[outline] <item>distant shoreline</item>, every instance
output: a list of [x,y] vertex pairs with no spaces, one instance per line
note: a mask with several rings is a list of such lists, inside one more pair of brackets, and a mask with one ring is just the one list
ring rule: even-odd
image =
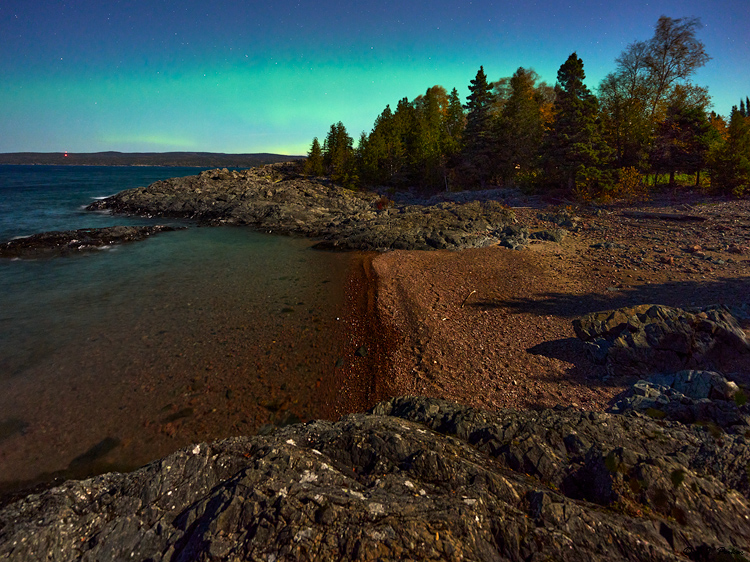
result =
[[216,167],[250,168],[267,164],[297,160],[305,157],[267,153],[247,154],[235,154],[200,152],[131,153],[114,152],[80,153],[61,152],[53,153],[18,152],[16,153],[0,153],[0,165],[53,165],[76,166],[148,166],[209,168]]

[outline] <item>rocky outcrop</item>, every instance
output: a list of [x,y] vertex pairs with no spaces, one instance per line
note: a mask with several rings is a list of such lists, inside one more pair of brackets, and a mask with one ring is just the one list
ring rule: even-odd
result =
[[631,409],[658,419],[674,420],[687,424],[702,424],[708,427],[715,426],[726,432],[750,436],[750,406],[745,395],[734,381],[729,380],[719,373],[707,371],[686,370],[671,374],[658,374],[639,381],[608,410],[614,413],[625,413]]
[[43,493],[31,495],[0,510],[0,556],[15,560],[377,560],[557,560],[561,561],[684,560],[683,553],[734,551],[737,560],[747,557],[750,538],[748,465],[750,457],[747,439],[639,415],[598,414],[562,408],[540,412],[507,410],[487,412],[436,399],[400,398],[379,404],[371,413],[351,415],[336,423],[319,421],[280,428],[268,436],[237,438],[192,446],[130,474],[108,474],[84,481],[71,481]]
[[16,239],[0,244],[0,257],[9,258],[34,258],[76,254],[87,251],[101,248],[107,246],[142,240],[156,233],[177,230],[173,227],[158,225],[152,226],[117,226],[104,228],[84,229],[69,231],[56,231],[36,234],[26,237]]
[[686,369],[708,369],[720,367],[723,360],[736,353],[747,353],[750,349],[750,344],[738,322],[726,307],[716,306],[699,309],[680,309],[666,306],[649,304],[590,314],[573,321],[576,335],[586,343],[594,361],[607,365],[609,374],[641,376],[659,373],[671,373]]
[[[318,248],[342,250],[435,249],[458,249],[503,243],[506,247],[521,248],[528,242],[529,234],[513,227],[514,217],[511,209],[493,200],[462,202],[445,201],[429,206],[413,204],[399,204],[373,193],[346,189],[321,178],[313,179],[300,175],[295,164],[265,166],[243,171],[209,170],[195,176],[159,181],[147,187],[128,190],[90,205],[91,210],[110,210],[115,213],[148,216],[183,217],[213,224],[249,225],[263,231],[297,234],[321,239]],[[558,232],[552,238],[563,239]]]

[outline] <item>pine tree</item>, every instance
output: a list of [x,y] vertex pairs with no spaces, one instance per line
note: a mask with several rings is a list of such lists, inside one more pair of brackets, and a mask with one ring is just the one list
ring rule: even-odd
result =
[[461,150],[464,131],[466,124],[466,118],[457,89],[453,88],[449,96],[447,112],[445,122],[445,129],[448,138],[446,144],[446,153],[449,158],[455,155]]
[[544,166],[549,183],[572,191],[576,187],[593,191],[601,190],[608,181],[609,150],[602,138],[597,101],[583,82],[585,75],[582,61],[574,51],[560,68],[557,77],[558,81],[555,87],[556,97],[554,108],[555,118],[544,142],[543,150]]
[[750,193],[750,124],[747,118],[743,117],[735,105],[732,111],[729,124],[727,128],[727,137],[725,141],[716,145],[710,157],[711,185],[724,193],[742,196]]
[[539,149],[543,135],[545,123],[541,106],[545,103],[545,91],[550,88],[544,83],[537,86],[538,75],[532,70],[519,68],[511,78],[501,80],[498,90],[499,105],[503,106],[500,117],[496,121],[498,128],[498,159],[500,172],[504,180],[512,183],[519,173],[527,173],[536,167]]
[[747,112],[746,106],[744,100],[742,100],[741,99],[739,108],[739,112],[743,117],[747,117],[748,113]]
[[469,85],[470,94],[465,107],[467,111],[466,126],[464,133],[464,154],[469,173],[473,174],[483,189],[492,175],[493,153],[496,147],[493,128],[491,111],[493,102],[493,96],[482,65],[474,78]]
[[317,137],[314,137],[311,148],[304,166],[304,173],[313,176],[320,176],[324,174],[323,165],[323,161],[321,147]]
[[675,184],[675,172],[680,171],[686,173],[696,174],[696,186],[700,181],[700,170],[704,167],[710,144],[716,134],[708,119],[707,115],[702,109],[690,106],[672,106],[668,109],[667,118],[660,124],[650,157],[653,170],[658,173],[668,173],[670,177],[670,186]]
[[324,169],[330,176],[333,181],[341,184],[347,187],[355,187],[358,183],[358,177],[356,173],[353,146],[353,139],[349,136],[343,123],[339,122],[330,126],[329,132],[324,142],[322,150],[322,156]]

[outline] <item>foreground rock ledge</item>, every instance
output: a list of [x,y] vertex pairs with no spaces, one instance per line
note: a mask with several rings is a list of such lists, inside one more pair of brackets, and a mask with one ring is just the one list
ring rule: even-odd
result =
[[442,400],[407,397],[380,403],[371,413],[351,415],[336,423],[319,421],[282,428],[269,436],[243,437],[192,446],[130,474],[108,474],[84,481],[74,481],[14,503],[0,510],[0,556],[15,560],[370,560],[639,560],[684,561],[683,550],[718,552],[724,548],[746,556],[750,537],[750,489],[747,469],[750,453],[745,436],[715,434],[701,428],[654,420],[634,413],[625,416],[566,410],[485,412]]

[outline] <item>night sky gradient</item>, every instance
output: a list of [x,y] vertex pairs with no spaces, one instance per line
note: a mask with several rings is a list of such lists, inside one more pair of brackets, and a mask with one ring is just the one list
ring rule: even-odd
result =
[[467,96],[469,82],[482,64],[490,80],[510,75],[520,66],[533,68],[552,85],[558,68],[574,50],[583,59],[590,88],[615,68],[615,59],[632,40],[649,40],[658,17],[699,16],[705,26],[698,33],[712,59],[693,79],[697,84],[708,86],[717,112],[725,115],[750,92],[750,0],[681,1],[553,1],[547,2],[432,0],[361,0],[357,2],[308,1],[168,0],[2,0],[0,14],[0,152],[39,151],[182,151],[306,153],[313,136],[324,137],[331,123],[342,120],[353,137],[370,130],[377,114],[406,95],[412,99],[436,83]]

